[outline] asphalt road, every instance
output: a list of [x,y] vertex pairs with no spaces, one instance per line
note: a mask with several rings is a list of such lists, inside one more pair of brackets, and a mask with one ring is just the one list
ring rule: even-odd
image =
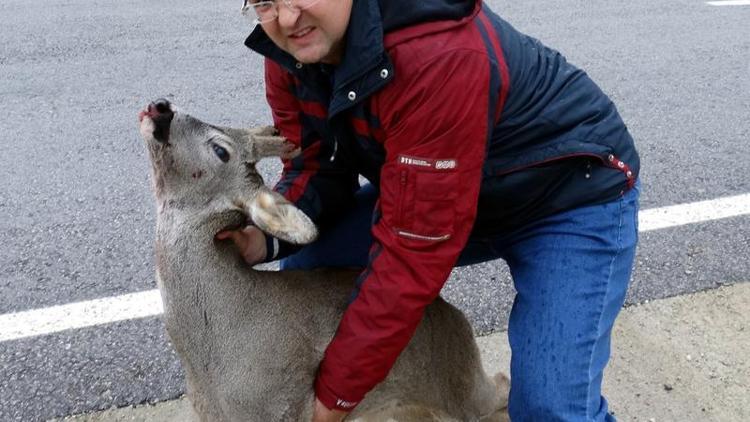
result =
[[[148,101],[163,96],[208,122],[240,126],[271,122],[263,94],[262,61],[241,44],[251,27],[239,16],[240,0],[197,1],[93,0],[3,1],[0,5],[0,269],[0,314],[154,289],[152,250],[154,215],[145,151],[136,129],[136,113]],[[542,0],[534,2],[489,1],[495,10],[519,28],[563,52],[570,61],[585,69],[615,101],[639,146],[642,159],[642,205],[644,209],[750,192],[750,7],[712,7],[699,0],[608,2]],[[36,421],[64,415],[176,397],[183,392],[182,374],[158,318],[147,318],[0,344],[0,421]],[[629,299],[633,303],[750,280],[750,217],[735,218],[643,233]],[[444,295],[467,312],[479,333],[503,329],[513,294],[504,264],[495,262],[456,271]],[[271,182],[279,167],[267,162],[263,167]]]

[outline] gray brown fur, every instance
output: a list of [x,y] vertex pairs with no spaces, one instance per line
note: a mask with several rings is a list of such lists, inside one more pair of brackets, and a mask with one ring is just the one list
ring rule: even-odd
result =
[[[314,401],[313,380],[324,351],[335,332],[358,274],[357,270],[325,269],[313,271],[259,271],[246,266],[233,244],[214,241],[214,235],[225,228],[243,225],[249,215],[259,227],[270,227],[274,235],[291,241],[308,242],[316,237],[315,227],[304,214],[265,186],[254,165],[261,157],[279,155],[291,156],[296,152],[269,128],[243,130],[213,127],[176,110],[171,124],[168,144],[154,140],[148,116],[140,124],[153,166],[153,179],[158,211],[156,239],[157,279],[163,300],[167,330],[187,374],[188,395],[201,421],[310,421]],[[385,381],[372,390],[349,417],[367,421],[412,420],[507,421],[506,405],[508,382],[504,376],[494,382],[484,373],[471,327],[461,312],[440,298],[427,308],[420,327]],[[231,150],[232,159],[224,163],[211,153],[210,139]]]

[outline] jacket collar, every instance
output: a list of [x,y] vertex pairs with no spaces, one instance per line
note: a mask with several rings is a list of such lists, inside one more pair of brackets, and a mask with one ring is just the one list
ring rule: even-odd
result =
[[247,47],[280,64],[310,89],[320,94],[322,99],[329,100],[329,118],[358,103],[386,85],[393,77],[393,66],[384,49],[383,40],[383,27],[378,0],[354,0],[346,38],[345,50],[342,61],[335,69],[334,78],[335,83],[330,93],[322,92],[321,86],[329,86],[320,82],[327,79],[318,65],[301,65],[291,55],[280,49],[271,41],[259,24],[245,41]]

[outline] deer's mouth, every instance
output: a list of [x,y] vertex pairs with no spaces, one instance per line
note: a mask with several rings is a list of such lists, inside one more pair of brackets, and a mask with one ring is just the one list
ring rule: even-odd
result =
[[145,139],[152,138],[161,143],[168,144],[170,127],[174,114],[171,104],[165,99],[158,99],[150,104],[138,114],[140,125],[140,131]]

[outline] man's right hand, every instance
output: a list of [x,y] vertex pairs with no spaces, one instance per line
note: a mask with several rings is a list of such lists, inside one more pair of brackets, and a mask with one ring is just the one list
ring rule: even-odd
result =
[[267,255],[266,241],[265,234],[255,226],[248,226],[240,230],[224,231],[217,233],[214,239],[221,240],[231,239],[239,249],[244,260],[250,265],[254,265],[264,261]]

